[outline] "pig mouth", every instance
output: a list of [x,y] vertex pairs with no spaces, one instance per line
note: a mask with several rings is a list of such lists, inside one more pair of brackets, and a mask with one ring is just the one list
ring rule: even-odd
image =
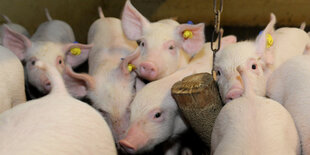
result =
[[25,82],[26,93],[27,99],[28,100],[39,98],[40,98],[46,95],[47,94],[41,91],[36,87],[29,82]]
[[233,100],[234,99],[238,98],[242,96],[244,90],[243,89],[243,88],[238,87],[234,87],[230,89],[227,93],[225,99],[225,103],[227,103]]
[[121,151],[124,152],[131,154],[135,154],[136,152],[134,148],[132,147],[128,147],[131,145],[127,144],[126,143],[126,147],[122,146],[125,144],[122,145],[118,144],[118,146],[120,146]]

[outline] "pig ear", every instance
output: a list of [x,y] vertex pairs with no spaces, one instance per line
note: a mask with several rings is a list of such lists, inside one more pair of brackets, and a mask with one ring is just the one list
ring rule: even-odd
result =
[[221,42],[220,49],[222,49],[227,46],[227,45],[232,44],[237,42],[237,37],[234,35],[229,35],[227,36],[226,36],[222,38],[221,37]]
[[136,92],[140,91],[145,85],[145,84],[142,80],[137,77],[136,78],[136,83],[135,88],[136,86]]
[[25,36],[19,33],[15,32],[12,30],[6,25],[4,25],[3,34],[3,46],[9,49],[21,60],[22,60],[25,58],[25,54],[27,50],[27,48],[30,48],[31,46],[31,41]]
[[272,38],[274,30],[274,26],[276,22],[276,18],[274,14],[272,13],[271,12],[270,19],[271,17],[270,21],[266,27],[260,34],[257,38],[256,41],[256,53],[259,57],[263,57],[265,54],[265,52],[267,48],[267,35],[270,35],[271,37]]
[[[196,25],[187,24],[183,24],[179,25],[176,29],[176,38],[178,43],[184,50],[186,52],[191,55],[192,55],[198,52],[203,46],[205,41],[204,30],[204,25],[205,24],[201,23]],[[183,33],[186,31],[190,31],[192,33],[192,37],[186,38],[183,37]]]
[[70,66],[66,66],[63,76],[66,87],[71,95],[76,98],[82,98],[86,96],[88,90],[94,90],[95,86],[95,82],[92,76],[89,75],[84,73],[75,73]]
[[136,51],[124,58],[120,64],[120,66],[119,66],[123,74],[128,75],[131,73],[128,71],[128,64],[134,60],[135,59],[139,57],[140,55],[140,50],[136,49]]
[[[88,59],[88,56],[90,51],[93,46],[93,44],[85,44],[73,43],[69,43],[64,46],[64,50],[66,54],[66,63],[73,67],[73,68],[76,67],[84,62]],[[81,49],[81,53],[77,55],[75,55],[71,53],[71,49],[73,49],[74,48],[79,48]]]
[[122,27],[127,38],[131,40],[137,40],[141,38],[143,33],[143,29],[149,25],[150,23],[147,19],[134,8],[130,1],[131,0],[127,0],[122,14]]

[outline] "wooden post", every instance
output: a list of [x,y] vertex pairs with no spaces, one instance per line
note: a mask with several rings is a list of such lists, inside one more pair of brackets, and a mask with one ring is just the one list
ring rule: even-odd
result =
[[211,141],[211,134],[215,120],[223,105],[221,101],[219,92],[216,83],[213,79],[212,75],[208,73],[199,73],[186,77],[181,81],[174,84],[171,91],[173,97],[176,101],[181,112],[189,124],[194,130],[202,139],[208,147],[210,147]]

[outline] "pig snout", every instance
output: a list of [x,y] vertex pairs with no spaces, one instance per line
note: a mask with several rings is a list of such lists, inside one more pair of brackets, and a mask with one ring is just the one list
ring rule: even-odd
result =
[[146,133],[139,127],[135,125],[136,126],[131,127],[128,132],[126,138],[123,139],[119,141],[119,143],[124,151],[125,151],[132,154],[136,152],[141,148],[146,145],[147,141],[148,141],[148,137]]
[[40,84],[39,88],[40,87],[44,90],[41,90],[45,93],[46,93],[50,92],[51,88],[51,83],[49,79],[48,79],[46,74],[43,73],[41,69],[38,68],[39,72],[36,73],[41,74],[40,77]]
[[234,99],[241,97],[241,96],[243,93],[244,92],[242,88],[238,87],[234,86],[236,87],[232,87],[228,92],[225,98],[225,103],[227,103],[233,100]]
[[42,82],[44,90],[47,92],[49,92],[51,89],[51,84],[49,80],[46,80]]
[[154,63],[150,62],[142,62],[140,65],[140,69],[139,67],[140,72],[140,76],[145,79],[150,80],[155,80],[157,78],[158,74],[158,70],[156,66],[155,67]]

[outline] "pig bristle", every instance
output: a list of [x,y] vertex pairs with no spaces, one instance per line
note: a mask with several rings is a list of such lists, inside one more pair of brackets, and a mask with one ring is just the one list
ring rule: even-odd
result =
[[45,10],[46,18],[47,16],[48,21],[52,21],[53,20],[52,17],[51,17],[49,12],[47,8],[43,9]]
[[306,22],[302,22],[300,28],[300,29],[305,30],[306,24]]
[[2,13],[2,17],[5,19],[6,23],[12,23],[12,22],[9,17],[3,14]]
[[101,19],[105,17],[103,13],[101,5],[100,7],[99,5],[98,10],[99,16]]

